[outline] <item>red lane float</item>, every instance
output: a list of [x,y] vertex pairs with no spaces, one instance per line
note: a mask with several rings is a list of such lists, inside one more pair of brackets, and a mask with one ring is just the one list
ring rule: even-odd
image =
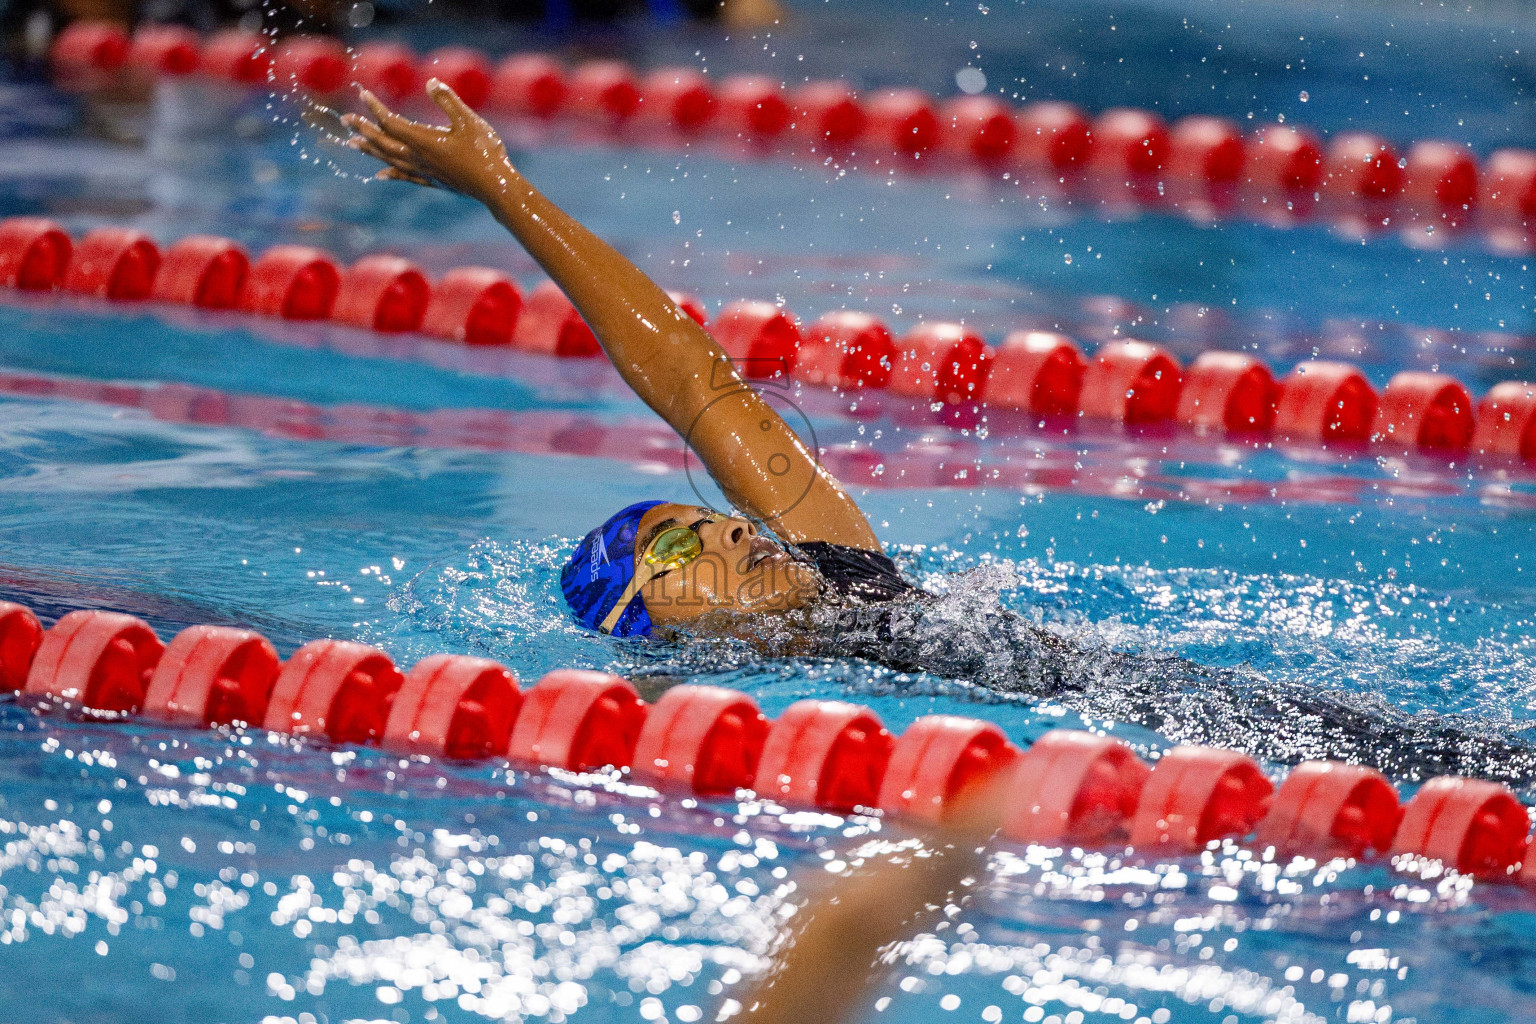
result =
[[316,248],[293,245],[279,245],[266,250],[250,268],[242,308],[253,313],[297,320],[324,319],[331,315],[340,281],[340,273],[330,255]]
[[1121,741],[1087,732],[1057,729],[1043,734],[1025,750],[1014,773],[1003,829],[1006,836],[1021,842],[1099,847],[1125,837],[1151,769]]
[[708,330],[745,378],[764,379],[789,376],[794,370],[802,340],[801,332],[791,315],[773,303],[746,301],[726,305],[710,324]]
[[786,99],[782,84],[769,78],[746,75],[734,75],[725,79],[715,97],[719,109],[718,122],[723,131],[757,141],[771,140],[778,137],[789,127],[794,115]]
[[1421,141],[1412,146],[1407,155],[1402,188],[1403,196],[1418,209],[1450,213],[1470,211],[1476,203],[1479,195],[1479,176],[1476,161],[1466,147],[1438,141]]
[[148,682],[165,648],[147,624],[131,615],[94,610],[69,612],[44,633],[23,688],[26,694],[69,701],[91,710],[121,713],[131,712],[142,705]]
[[15,217],[0,220],[0,286],[31,291],[49,291],[61,286],[70,263],[73,247],[70,237],[53,221],[38,217]]
[[1505,877],[1520,863],[1526,852],[1530,821],[1527,811],[1505,786],[1489,782],[1456,777],[1438,777],[1425,782],[1406,806],[1392,849],[1393,854],[1412,854],[1437,860],[1461,873],[1493,878]]
[[1173,124],[1169,135],[1168,168],[1172,174],[1217,185],[1229,184],[1239,179],[1246,165],[1246,147],[1237,126],[1226,119],[1206,116],[1188,116]]
[[61,287],[66,290],[119,301],[131,301],[147,298],[151,294],[161,259],[159,249],[147,235],[130,229],[106,227],[90,231],[75,247]]
[[249,257],[243,248],[229,239],[213,236],[196,235],[183,238],[164,251],[151,295],[154,299],[213,309],[233,309],[240,303],[249,271]]
[[1170,420],[1177,412],[1182,382],[1180,369],[1176,361],[1162,347],[1139,341],[1110,342],[1100,347],[1085,369],[1081,386],[1080,411],[1084,416],[1129,424],[1148,424]]
[[916,156],[932,148],[938,140],[939,122],[928,95],[914,89],[896,89],[878,93],[865,99],[863,105],[865,121],[862,141],[870,147],[889,149],[906,156]]
[[1326,444],[1335,442],[1350,443],[1364,442],[1369,438],[1378,406],[1377,394],[1358,369],[1346,363],[1314,360],[1300,363],[1280,382],[1280,394],[1276,407],[1274,433],[1280,438]]
[[1473,402],[1465,386],[1448,375],[1417,371],[1403,371],[1393,376],[1381,396],[1372,431],[1373,439],[1379,444],[1394,444],[1399,447],[1453,451],[1464,451],[1470,446],[1474,429]]
[[1262,436],[1270,433],[1274,420],[1278,386],[1268,368],[1254,357],[1232,352],[1207,352],[1201,354],[1185,371],[1176,417],[1179,422],[1197,431],[1214,431],[1236,435],[1249,434]]
[[1483,202],[1491,214],[1506,222],[1524,223],[1536,217],[1536,152],[1507,149],[1497,151],[1489,157],[1483,177]]
[[795,379],[814,385],[842,389],[865,387],[877,390],[888,386],[895,358],[895,344],[888,328],[873,316],[845,310],[825,314],[804,330],[793,371]]
[[1402,815],[1398,795],[1382,774],[1366,767],[1335,762],[1306,761],[1292,769],[1277,792],[1270,810],[1258,827],[1255,843],[1260,847],[1274,847],[1280,856],[1287,857],[1299,854],[1321,859],[1338,857],[1359,858],[1368,854],[1384,854],[1389,851]]
[[171,25],[147,25],[138,29],[133,35],[125,62],[138,72],[171,77],[185,76],[197,70],[202,42],[200,35],[187,27]]
[[420,79],[417,69],[417,56],[411,49],[399,43],[384,41],[372,41],[356,46],[352,53],[352,81],[376,94],[388,104],[399,104],[417,97]]
[[447,46],[432,51],[424,57],[418,70],[423,79],[436,78],[451,87],[467,105],[476,110],[484,107],[492,91],[492,69],[484,56],[477,50],[460,46]]
[[1491,389],[1479,405],[1471,447],[1477,454],[1531,461],[1536,460],[1536,386],[1522,382],[1503,382]]
[[684,68],[661,68],[647,75],[641,85],[641,103],[636,115],[637,122],[666,127],[685,134],[694,134],[704,128],[715,116],[716,102],[706,78],[698,72]]
[[313,641],[300,648],[284,665],[271,694],[262,726],[271,731],[324,737],[335,743],[368,743],[382,736],[393,699],[403,682],[403,675],[386,654],[372,647],[357,643],[327,639]]
[[1143,176],[1155,174],[1165,166],[1169,156],[1170,140],[1167,128],[1161,118],[1149,112],[1131,108],[1116,108],[1103,112],[1093,124],[1092,133],[1093,143],[1091,153],[1094,164],[1106,172]]
[[130,47],[130,38],[122,28],[114,24],[98,21],[75,21],[63,29],[52,42],[49,53],[50,59],[56,69],[68,76],[82,72],[109,73],[119,70],[127,59]]
[[1325,159],[1325,180],[1327,187],[1341,195],[1368,199],[1385,199],[1397,196],[1402,191],[1403,177],[1397,154],[1387,142],[1375,136],[1363,133],[1348,133],[1332,137]]
[[515,676],[507,667],[486,659],[442,653],[422,660],[414,666],[392,699],[381,742],[382,747],[401,754],[421,754],[463,759],[505,756],[523,698]]
[[941,108],[939,117],[941,128],[940,138],[944,149],[956,155],[984,164],[1000,163],[1010,155],[1019,131],[1012,108],[1000,100],[982,96],[964,96],[947,101]]
[[203,48],[199,68],[200,72],[207,77],[241,85],[253,85],[267,83],[272,72],[273,58],[267,37],[260,33],[234,29],[216,33],[209,38]]
[[875,807],[892,748],[892,737],[871,709],[841,702],[806,700],[791,705],[771,726],[758,766],[754,787],[759,796],[788,805],[847,812],[859,807]]
[[511,344],[523,305],[521,293],[516,284],[506,275],[493,269],[480,267],[461,267],[448,271],[433,289],[421,321],[421,330],[431,336],[460,342],[473,346],[503,346]]
[[[1527,436],[1533,413],[1524,386],[1506,381],[1480,407],[1490,414],[1476,417],[1466,388],[1444,375],[1407,372],[1395,376],[1379,399],[1361,372],[1347,364],[1318,361],[1301,363],[1277,386],[1259,362],[1237,353],[1204,353],[1183,376],[1166,352],[1142,342],[1107,343],[1078,377],[1081,355],[1065,337],[1028,331],[1010,334],[999,354],[960,325],[922,324],[888,351],[887,330],[871,317],[847,312],[823,316],[809,342],[799,338],[792,316],[771,303],[740,303],[728,309],[713,328],[752,376],[765,377],[789,365],[796,380],[838,387],[888,387],[907,398],[951,402],[984,399],[995,406],[1053,415],[1079,410],[1086,417],[1149,423],[1175,416],[1193,429],[1265,435],[1272,408],[1274,436],[1293,441],[1402,444],[1406,447],[1536,460],[1536,435]],[[88,236],[63,276],[67,285],[111,298],[134,299],[148,293],[166,301],[308,319],[328,316],[379,331],[414,330],[474,344],[506,344],[555,355],[595,355],[601,351],[590,330],[552,281],[540,286],[527,316],[511,279],[488,268],[456,268],[434,291],[408,262],[394,257],[368,256],[343,278],[325,253],[303,246],[274,246],[248,270],[243,249],[227,239],[193,235],[171,246],[155,272],[153,242],[125,229],[103,229]],[[48,288],[71,241],[56,224],[38,217],[0,220],[0,285]],[[682,310],[701,324],[707,319],[698,301],[672,293]]]
[[181,631],[166,648],[150,678],[143,702],[144,715],[187,727],[214,727],[235,723],[260,724],[264,719],[270,696],[281,670],[281,662],[271,643],[254,631],[208,625],[195,625]]
[[384,333],[415,332],[421,325],[430,296],[430,287],[424,275],[416,265],[400,257],[372,254],[358,261],[341,275],[331,316],[333,320]]
[[1274,125],[1257,131],[1247,153],[1248,179],[1267,192],[1294,193],[1312,192],[1321,183],[1324,173],[1324,158],[1321,143],[1312,134],[1284,125]]
[[[1028,103],[1013,116],[1011,129],[992,114],[998,109],[992,97],[959,97],[945,105],[966,113],[933,122],[941,135],[955,130],[974,144],[960,147],[975,161],[996,164],[1003,149],[1012,149],[1020,163],[1062,172],[1098,153],[1098,163],[1113,173],[1145,177],[1174,160],[1176,175],[1221,184],[1241,178],[1246,163],[1248,180],[1268,189],[1305,194],[1325,178],[1334,192],[1368,198],[1396,196],[1405,186],[1416,204],[1451,214],[1483,200],[1500,219],[1531,217],[1536,209],[1536,154],[1510,149],[1493,155],[1480,194],[1475,160],[1436,141],[1417,144],[1402,162],[1381,139],[1358,134],[1338,136],[1325,159],[1314,136],[1282,124],[1260,129],[1246,146],[1228,123],[1206,117],[1187,118],[1170,132],[1153,112],[1125,109],[1106,111],[1094,126],[1069,104]],[[401,100],[408,95],[415,57],[393,44],[364,44],[351,56],[331,41],[314,37],[291,38],[270,49],[262,34],[237,30],[209,37],[198,64],[207,77],[257,86],[273,81],[323,93],[345,86],[347,74]],[[466,48],[447,48],[427,57],[469,103],[548,118],[566,105],[567,85],[563,68],[542,54],[515,55],[492,72],[482,54]],[[62,33],[53,50],[56,67],[77,86],[107,85],[126,60],[137,70],[180,75],[196,57],[185,30],[153,25],[140,33],[145,43],[124,58],[125,35],[112,25],[81,22]],[[804,137],[843,149],[859,139],[869,118],[841,83],[814,83],[795,92],[793,124]],[[634,73],[615,61],[594,61],[577,68],[570,81],[584,80],[571,110],[619,123],[634,115],[640,100]],[[773,97],[779,83],[742,89],[749,102],[735,104],[739,114],[762,108],[749,130],[727,124],[735,133],[761,139],[777,136],[789,112]],[[898,115],[928,105],[914,90],[897,90],[869,101],[883,123],[889,105]],[[900,151],[918,152],[931,146],[899,126],[892,141]],[[988,107],[979,130],[973,113],[982,111]]]
[[525,53],[508,56],[495,67],[489,103],[497,109],[542,119],[549,119],[559,112],[566,102],[568,89],[564,70],[558,62],[541,54]]
[[1059,334],[1037,331],[1016,331],[1009,334],[995,352],[985,391],[987,404],[1028,411],[1037,416],[1068,416],[1077,413],[1087,360],[1071,340]]
[[814,144],[825,144],[835,149],[843,149],[853,145],[865,132],[868,117],[850,89],[842,81],[812,82],[795,90],[791,97],[795,118],[794,125],[797,133]]
[[633,752],[633,775],[661,787],[702,795],[729,794],[752,785],[769,729],[768,721],[751,698],[737,691],[712,686],[680,685],[668,689],[650,709]]
[[622,123],[634,116],[641,102],[641,92],[634,73],[625,63],[612,60],[593,60],[579,65],[569,76],[567,107],[581,117],[613,123]]
[[583,772],[608,766],[627,767],[633,763],[634,750],[647,716],[647,707],[628,680],[609,673],[576,670],[559,670],[546,674],[526,695],[511,736],[507,753],[510,761]]
[[599,355],[602,350],[594,334],[562,290],[553,281],[545,281],[536,287],[527,297],[516,319],[512,337],[512,345],[520,350],[562,357],[587,357]]
[[1092,124],[1080,109],[1069,103],[1048,101],[1025,104],[1015,115],[1017,134],[1012,150],[1018,164],[1033,167],[1048,167],[1057,172],[1064,172],[1087,165],[1093,143]]
[[929,321],[917,325],[896,343],[896,357],[888,386],[891,393],[927,402],[955,403],[981,401],[994,360],[994,352],[976,331],[957,323]]
[[348,83],[350,61],[346,48],[338,41],[327,37],[313,36],[294,36],[277,43],[272,52],[271,80],[280,89],[297,88],[311,93],[323,95],[338,92]]
[[43,638],[43,630],[35,614],[28,608],[20,604],[0,601],[0,691],[20,691],[25,685],[29,671]]
[[956,716],[938,715],[919,718],[895,741],[876,801],[883,812],[939,823],[949,819],[972,789],[1013,768],[1020,753],[998,726],[989,722]]
[[1130,828],[1130,844],[1147,853],[1163,850],[1185,854],[1198,852],[1213,841],[1250,834],[1266,813],[1274,788],[1252,759],[1235,751],[1181,745],[1165,752],[1149,774]]
[[272,691],[262,723],[268,730],[323,735],[336,742],[364,742],[381,737],[391,751],[481,758],[505,749],[510,760],[582,770],[605,765],[632,767],[637,777],[700,794],[730,793],[754,780],[764,798],[837,811],[868,808],[944,822],[973,783],[1006,778],[1004,833],[1023,842],[1086,846],[1128,842],[1143,853],[1195,854],[1219,839],[1249,835],[1284,856],[1359,857],[1381,852],[1434,859],[1463,874],[1536,883],[1536,870],[1527,862],[1529,814],[1504,785],[1446,776],[1425,782],[1405,810],[1380,772],[1343,763],[1307,762],[1293,769],[1278,794],[1249,757],[1234,751],[1183,746],[1166,751],[1152,771],[1118,741],[1085,732],[1056,730],[1043,735],[1022,756],[992,723],[949,716],[920,718],[895,745],[871,709],[838,702],[801,700],[769,726],[752,700],[739,692],[703,686],[676,686],[660,700],[652,718],[629,681],[602,672],[552,671],[529,694],[521,715],[515,676],[496,662],[447,654],[424,659],[405,682],[386,654],[361,644],[326,639],[306,644],[279,672],[277,654],[259,633],[207,624],[187,628],[166,649],[146,624],[130,615],[82,610],[65,615],[46,633],[24,606],[0,602],[0,683],[103,711],[129,712],[143,703],[149,716],[188,725],[249,722]]

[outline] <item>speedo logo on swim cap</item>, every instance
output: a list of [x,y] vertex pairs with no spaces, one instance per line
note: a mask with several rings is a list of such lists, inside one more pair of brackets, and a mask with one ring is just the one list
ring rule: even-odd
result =
[[607,564],[609,560],[606,551],[605,541],[600,531],[595,538],[595,542],[592,547],[590,561],[592,573],[598,572],[601,564]]

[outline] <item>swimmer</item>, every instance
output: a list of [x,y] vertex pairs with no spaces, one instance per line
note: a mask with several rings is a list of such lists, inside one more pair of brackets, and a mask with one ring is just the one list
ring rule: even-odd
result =
[[[729,500],[747,516],[728,516],[690,504],[658,500],[630,504],[585,537],[562,574],[562,588],[576,618],[588,627],[620,637],[640,636],[703,618],[802,609],[826,594],[853,601],[884,601],[915,592],[884,553],[865,515],[772,406],[745,380],[719,344],[632,263],[553,204],[514,169],[495,130],[435,78],[427,91],[450,117],[447,129],[414,123],[390,111],[370,92],[361,94],[375,119],[349,114],[353,147],[389,163],[379,177],[449,187],[483,203],[569,296],[628,386],[689,443]],[[794,551],[763,534],[759,522]]]
[[[694,638],[743,637],[770,653],[864,659],[898,670],[966,681],[996,692],[1064,705],[1090,718],[1144,725],[1171,741],[1229,746],[1278,765],[1329,757],[1370,765],[1403,779],[1461,773],[1529,787],[1536,782],[1536,750],[1516,733],[1502,734],[1489,723],[1402,710],[1377,697],[1267,680],[1251,672],[1208,668],[1177,658],[1081,648],[988,599],[927,593],[903,577],[854,501],[712,338],[637,267],[550,201],[514,168],[496,131],[436,78],[426,88],[449,121],[445,127],[414,122],[391,111],[366,90],[361,95],[373,117],[347,114],[351,146],[386,163],[378,178],[453,189],[484,204],[570,298],[629,387],[682,436],[741,515],[726,515],[691,503],[654,500],[630,504],[584,537],[561,574],[562,591],[576,620],[588,628],[622,638],[674,633]],[[718,650],[698,660],[701,671],[720,668]]]

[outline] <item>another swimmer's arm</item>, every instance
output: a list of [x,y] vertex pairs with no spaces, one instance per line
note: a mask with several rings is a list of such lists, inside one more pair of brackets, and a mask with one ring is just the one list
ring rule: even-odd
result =
[[[740,1024],[798,1024],[809,1021],[831,1024],[864,1018],[859,1012],[890,968],[878,961],[882,950],[907,937],[949,903],[961,903],[987,869],[985,847],[1001,818],[1010,784],[1010,773],[1002,772],[957,794],[948,823],[908,835],[909,847],[896,856],[878,857],[845,877],[822,876],[806,887],[806,903],[790,922],[790,932],[768,973],[741,996]],[[902,825],[896,823],[880,833],[885,841],[900,842]]]
[[353,146],[389,164],[378,176],[423,184],[440,183],[481,201],[518,239],[580,311],[620,374],[640,397],[686,439],[734,503],[766,521],[779,534],[794,542],[822,540],[878,551],[878,541],[861,511],[771,406],[741,380],[722,348],[637,267],[550,201],[513,168],[495,131],[443,84],[434,80],[427,91],[451,120],[447,129],[414,122],[393,113],[367,91],[362,95],[377,121],[350,114],[346,121],[357,133]]

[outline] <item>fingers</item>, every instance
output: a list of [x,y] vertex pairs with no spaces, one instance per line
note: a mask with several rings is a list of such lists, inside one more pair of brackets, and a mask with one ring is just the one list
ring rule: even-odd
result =
[[348,147],[391,165],[409,163],[409,157],[390,153],[371,141],[360,136],[355,136],[347,142]]
[[379,125],[360,115],[348,114],[344,119],[347,126],[359,137],[385,153],[404,159],[410,158],[411,148],[386,134]]
[[408,156],[395,155],[382,150],[372,143],[360,137],[356,137],[349,142],[349,147],[376,159],[396,169],[416,177],[428,177],[428,171]]
[[355,150],[414,176],[425,177],[428,173],[419,163],[411,151],[394,140],[384,136],[377,140],[362,134],[357,134],[346,140],[345,145],[349,148]]
[[384,133],[408,146],[419,146],[441,136],[440,130],[430,126],[416,123],[392,111],[367,89],[360,89],[360,96],[374,116],[375,121]]
[[435,182],[392,166],[381,170],[374,176],[380,180],[394,180],[412,183],[424,187],[438,187]]
[[392,120],[405,120],[392,111],[369,90],[365,88],[359,88],[359,96],[374,116],[376,122],[383,126]]
[[461,128],[477,119],[477,115],[457,94],[450,86],[435,77],[428,80],[426,87],[429,96],[447,115],[455,128]]

